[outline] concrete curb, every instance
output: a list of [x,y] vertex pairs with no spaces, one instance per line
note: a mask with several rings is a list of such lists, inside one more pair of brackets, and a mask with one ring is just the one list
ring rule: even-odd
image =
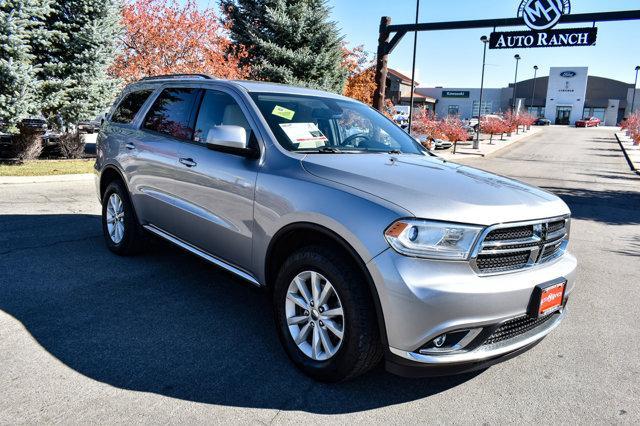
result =
[[475,152],[462,152],[458,151],[454,155],[451,150],[444,155],[439,155],[446,160],[453,160],[457,158],[462,158],[465,156],[476,156],[485,158],[490,157],[506,148],[511,146],[521,141],[539,133],[542,131],[542,127],[533,127],[526,133],[522,133],[518,135],[511,140],[503,141],[504,143],[500,144],[498,140],[495,140],[494,145],[488,145],[488,143],[481,146],[486,146],[497,147],[489,152],[483,152],[479,150]]
[[93,172],[83,174],[69,174],[38,176],[0,176],[0,185],[13,184],[44,183],[47,182],[68,182],[92,180],[94,176]]
[[629,166],[636,174],[640,175],[640,153],[634,156],[628,150],[627,146],[632,144],[631,140],[625,135],[620,133],[616,131],[615,136]]

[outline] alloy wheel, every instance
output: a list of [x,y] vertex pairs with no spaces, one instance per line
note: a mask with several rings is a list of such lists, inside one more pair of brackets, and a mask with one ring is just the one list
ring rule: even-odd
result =
[[124,219],[124,205],[121,199],[117,193],[113,193],[109,198],[106,210],[106,216],[107,228],[111,241],[115,244],[119,244],[123,239],[125,230]]
[[302,271],[292,280],[287,291],[285,303],[285,313],[289,331],[297,347],[307,356],[316,361],[322,361],[327,360],[335,355],[341,346],[344,337],[345,321],[342,304],[334,286],[321,274],[314,271]]

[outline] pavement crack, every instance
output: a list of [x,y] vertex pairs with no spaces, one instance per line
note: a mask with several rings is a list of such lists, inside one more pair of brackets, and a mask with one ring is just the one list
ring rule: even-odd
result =
[[62,244],[77,242],[86,241],[95,238],[99,237],[103,234],[94,234],[80,238],[64,240],[55,241],[47,244],[30,246],[22,247],[15,248],[0,252],[0,256],[2,256],[17,252],[34,249],[47,248]]
[[273,416],[269,422],[270,425],[274,423],[279,414],[280,414],[282,410],[278,409],[274,416]]

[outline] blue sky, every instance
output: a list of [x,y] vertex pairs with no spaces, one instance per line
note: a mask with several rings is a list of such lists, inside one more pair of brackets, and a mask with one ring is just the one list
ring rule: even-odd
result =
[[[588,66],[590,74],[632,82],[635,76],[635,66],[640,65],[640,21],[599,23],[597,47],[551,48],[507,50],[488,50],[485,87],[502,87],[513,81],[515,65],[513,57],[517,52],[522,58],[519,67],[519,80],[533,77],[533,65],[539,65],[538,75],[547,75],[550,66]],[[417,79],[421,86],[479,87],[482,61],[482,44],[479,40],[482,35],[491,33],[491,29],[428,32],[418,33],[418,49],[416,65]],[[376,49],[380,16],[391,16],[393,23],[412,23],[415,18],[415,0],[328,0],[333,8],[333,19],[338,22],[347,41],[353,46],[363,44],[368,51],[374,53]],[[420,0],[420,22],[483,19],[515,17],[520,0]],[[572,13],[581,13],[636,9],[640,8],[640,0],[572,0]],[[408,33],[390,57],[389,66],[410,75],[413,35]]]

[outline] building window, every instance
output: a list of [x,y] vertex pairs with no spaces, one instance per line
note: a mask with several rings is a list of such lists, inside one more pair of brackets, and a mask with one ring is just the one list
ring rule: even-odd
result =
[[457,105],[449,105],[448,108],[448,115],[452,116],[456,116],[459,115],[459,106]]
[[600,119],[602,121],[606,120],[605,119],[606,108],[584,108],[583,115],[584,118],[592,117],[596,117]]
[[537,118],[544,117],[545,115],[545,108],[543,107],[528,107],[528,113]]
[[[493,111],[492,102],[490,101],[483,101],[482,104],[482,110],[481,114],[483,115],[487,115],[492,113]],[[479,101],[473,101],[473,109],[472,116],[479,116]]]

